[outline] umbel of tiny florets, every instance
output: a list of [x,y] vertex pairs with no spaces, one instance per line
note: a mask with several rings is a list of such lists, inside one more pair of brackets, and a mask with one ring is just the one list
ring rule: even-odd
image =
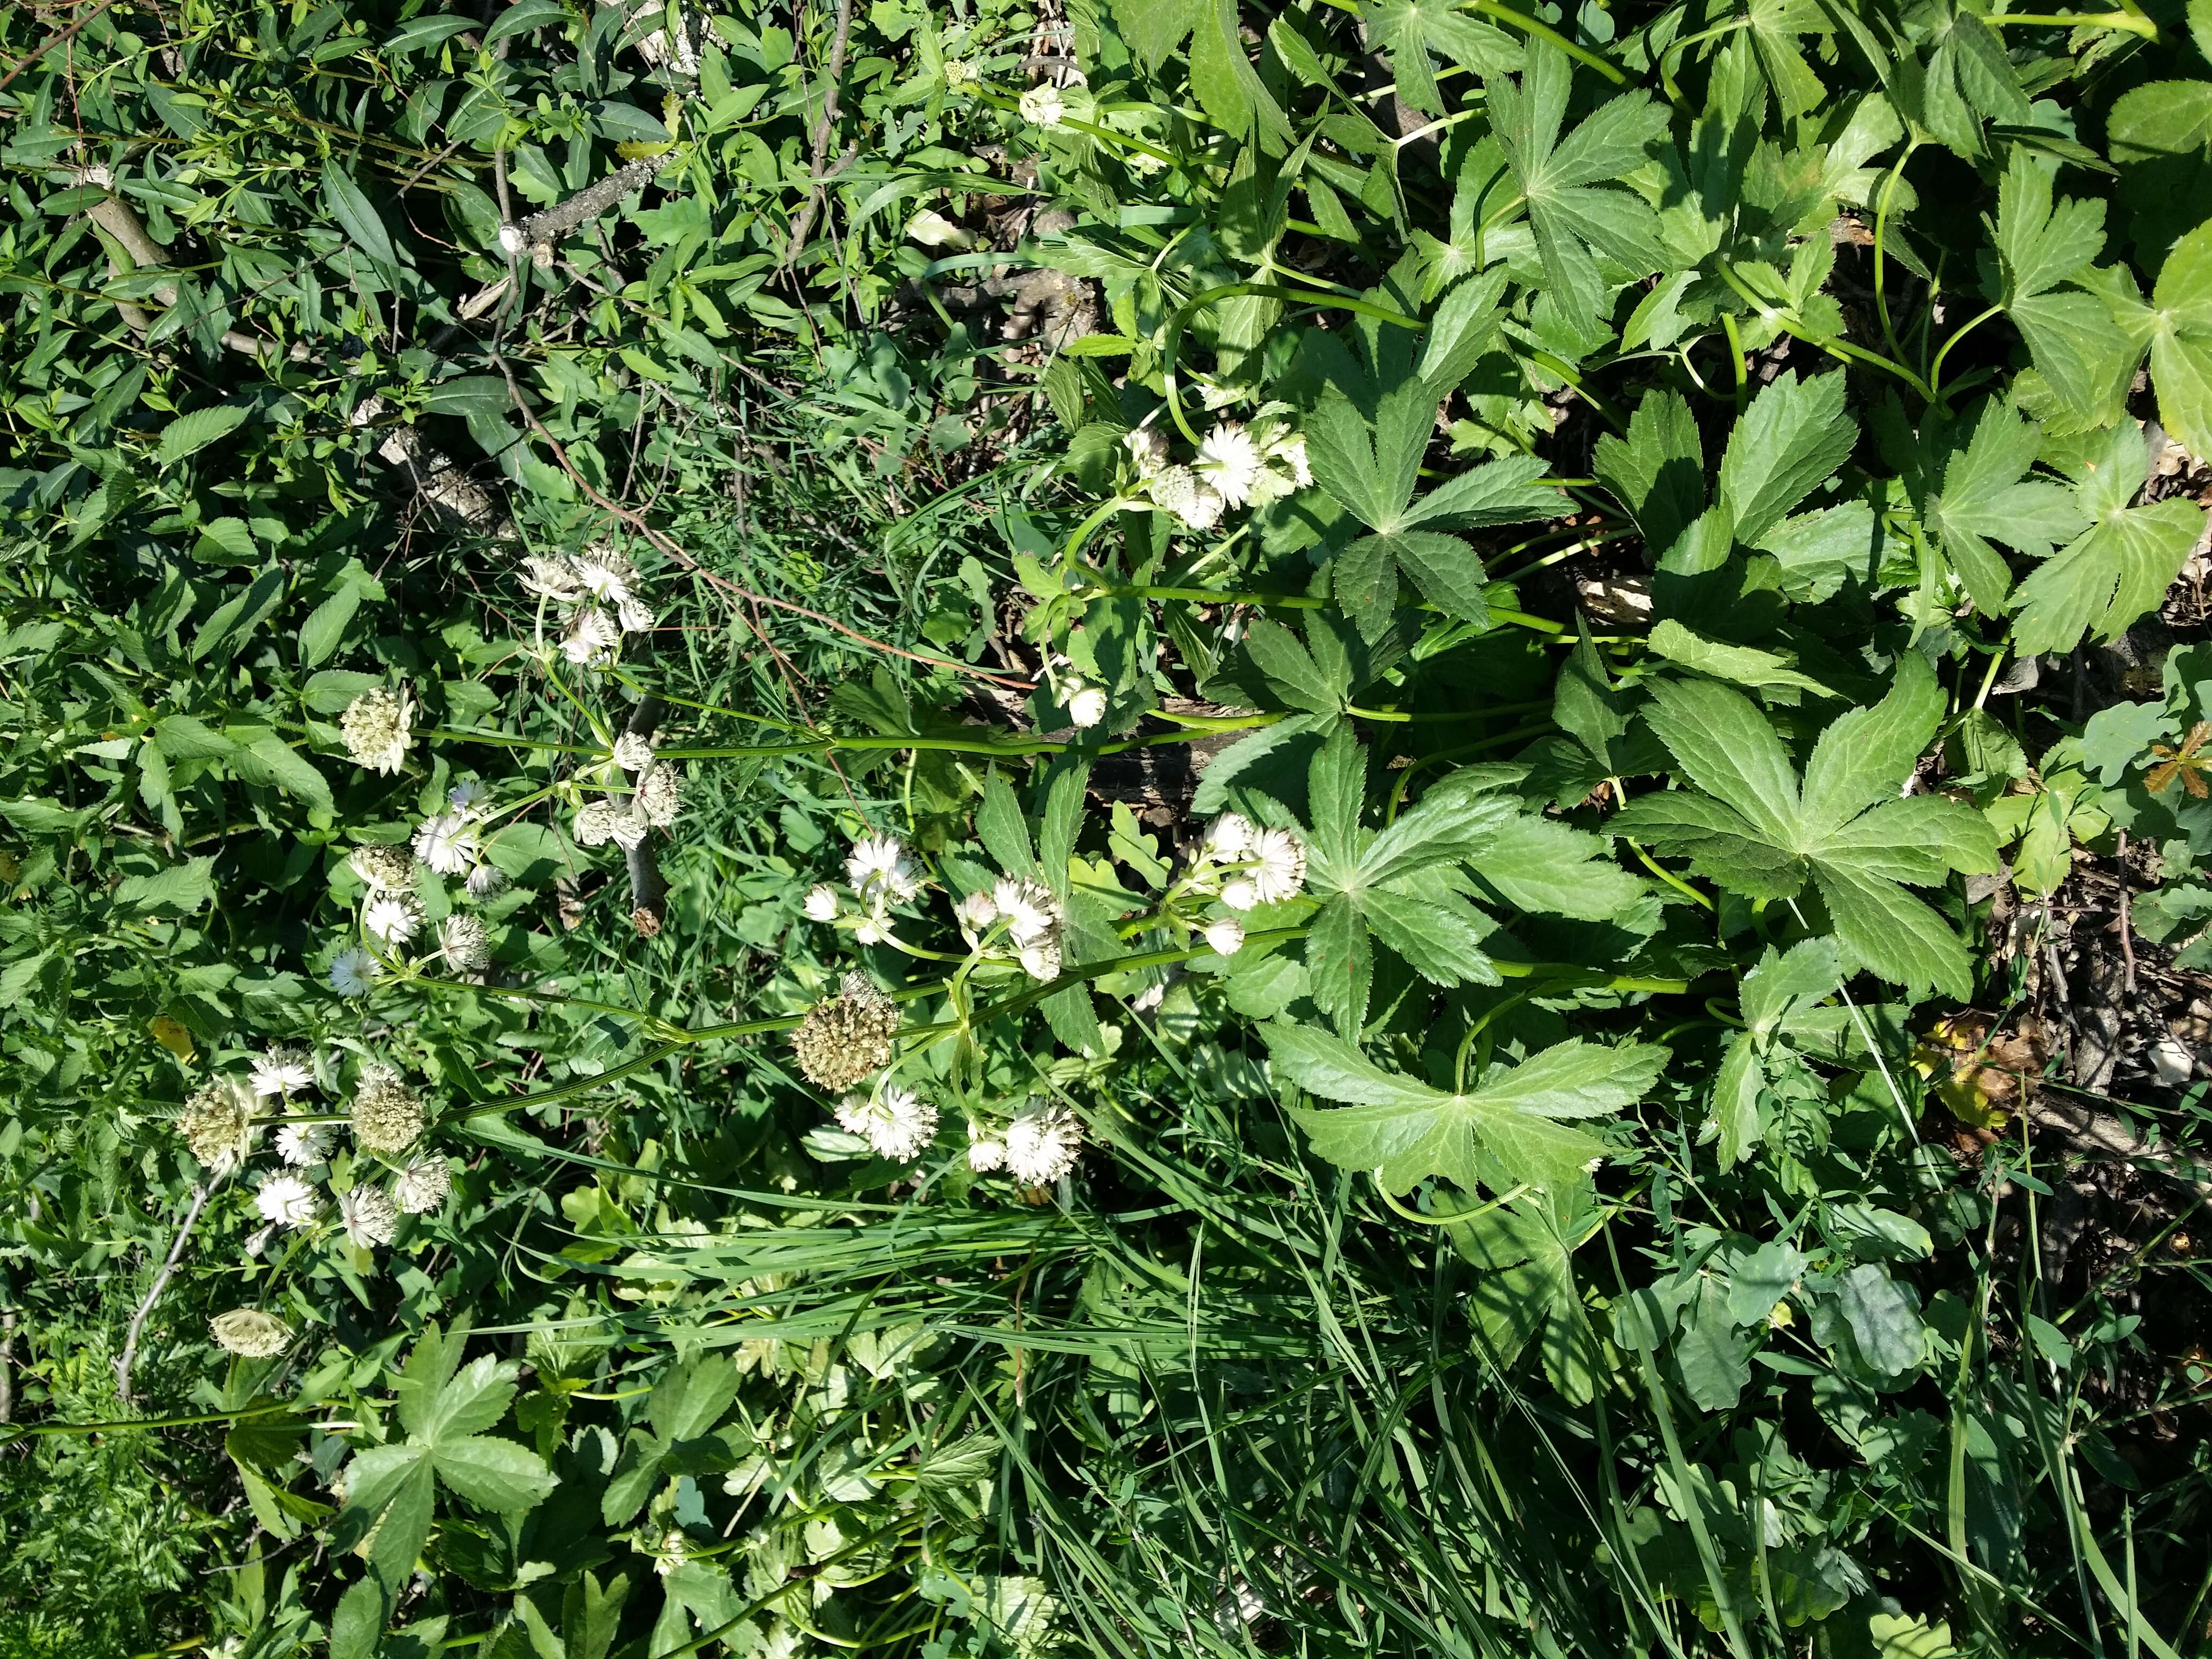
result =
[[350,756],[361,767],[387,775],[398,773],[404,767],[411,734],[412,708],[404,690],[397,695],[382,687],[374,687],[353,699],[341,715],[340,729]]
[[251,1148],[253,1100],[247,1090],[228,1077],[218,1077],[211,1079],[188,1099],[178,1116],[178,1126],[194,1157],[212,1170],[221,1171],[241,1163]]
[[357,1185],[339,1197],[340,1219],[349,1241],[365,1249],[391,1244],[396,1234],[399,1211],[392,1197],[379,1187]]
[[1040,1187],[1054,1184],[1073,1170],[1082,1143],[1080,1127],[1071,1113],[1056,1103],[1033,1104],[1018,1115],[1009,1126],[1005,1137],[1004,1164],[1008,1174],[1024,1185]]
[[852,1088],[890,1062],[900,1018],[896,1006],[861,974],[846,974],[838,994],[810,1009],[792,1036],[799,1069],[811,1083],[827,1091],[840,1092]]
[[392,1154],[405,1151],[420,1136],[426,1116],[422,1099],[392,1067],[372,1060],[363,1064],[351,1106],[351,1120],[356,1136],[362,1146],[373,1152]]
[[451,1172],[444,1158],[428,1156],[414,1159],[401,1173],[394,1184],[393,1195],[402,1213],[423,1214],[436,1211],[444,1204],[451,1190]]
[[267,1358],[283,1352],[293,1340],[293,1333],[284,1321],[258,1310],[236,1309],[215,1316],[210,1322],[210,1334],[217,1345],[229,1353],[246,1358]]
[[415,886],[416,866],[416,855],[407,846],[378,843],[356,846],[348,857],[351,866],[374,892],[412,894]]
[[840,1127],[865,1139],[879,1156],[898,1162],[910,1162],[933,1140],[939,1120],[938,1108],[897,1084],[885,1084],[872,1096],[847,1096],[834,1112]]

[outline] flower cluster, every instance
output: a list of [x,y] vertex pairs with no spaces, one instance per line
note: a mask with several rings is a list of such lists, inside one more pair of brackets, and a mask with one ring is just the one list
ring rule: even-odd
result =
[[980,890],[962,898],[954,911],[965,940],[987,960],[1014,960],[1031,979],[1042,982],[1057,978],[1062,969],[1061,933],[1065,916],[1059,902],[1049,890],[1033,880],[1002,876],[989,890]]
[[396,694],[383,687],[374,687],[354,698],[342,714],[339,728],[350,756],[360,767],[386,775],[397,774],[404,766],[411,736],[412,705],[405,689]]
[[934,1139],[939,1121],[939,1109],[908,1089],[896,1083],[884,1083],[869,1096],[848,1095],[833,1114],[841,1127],[866,1139],[875,1152],[886,1158],[902,1163],[914,1160]]
[[1091,729],[1099,725],[1109,708],[1109,694],[1105,687],[1085,680],[1073,671],[1073,664],[1066,656],[1055,653],[1048,653],[1042,678],[1047,692],[1066,710],[1071,726],[1079,729]]
[[215,1316],[210,1322],[210,1334],[222,1350],[245,1358],[267,1358],[282,1353],[293,1341],[293,1333],[285,1321],[256,1309],[236,1309]]
[[1073,1170],[1082,1145],[1081,1127],[1071,1112],[1057,1103],[1034,1102],[1015,1116],[1001,1134],[970,1121],[968,1158],[972,1170],[980,1174],[1003,1170],[1020,1185],[1031,1188],[1053,1186]]
[[527,556],[524,561],[523,586],[556,606],[562,618],[561,651],[569,662],[580,666],[605,667],[616,661],[624,634],[648,632],[654,624],[654,616],[641,598],[641,575],[626,556],[611,547],[599,544],[572,556]]
[[[359,924],[369,945],[356,944],[337,952],[328,970],[329,982],[342,996],[358,997],[371,992],[392,966],[386,958],[425,937],[427,920],[419,884],[425,871],[437,877],[463,877],[462,896],[479,903],[495,897],[506,887],[506,878],[487,857],[488,789],[474,781],[456,784],[447,793],[446,808],[422,820],[409,844],[371,843],[354,847],[346,861],[364,884]],[[454,910],[426,938],[434,956],[442,957],[452,972],[480,973],[490,965],[493,941],[490,926],[480,916]]]
[[892,904],[915,899],[927,884],[925,877],[896,836],[870,835],[855,841],[845,863],[853,907],[849,917],[838,890],[827,884],[817,884],[806,894],[804,912],[810,920],[849,927],[861,945],[895,941],[890,910]]
[[[1303,889],[1306,870],[1306,848],[1295,835],[1285,829],[1261,829],[1236,812],[1228,812],[1214,820],[1193,856],[1188,880],[1193,890],[1218,896],[1222,904],[1232,912],[1245,912],[1260,904],[1278,902],[1296,896]],[[1241,926],[1235,935],[1236,944],[1242,945]],[[1223,947],[1208,934],[1217,951]]]
[[792,1037],[799,1069],[811,1083],[828,1091],[842,1093],[890,1063],[900,1018],[896,1006],[863,975],[851,972],[843,976],[839,994],[810,1008]]
[[1127,434],[1123,440],[1140,487],[1154,505],[1192,529],[1207,529],[1218,523],[1225,509],[1266,505],[1312,483],[1303,435],[1277,418],[1252,422],[1219,422],[1200,442],[1195,458],[1188,465],[1174,462],[1166,434],[1148,423]]

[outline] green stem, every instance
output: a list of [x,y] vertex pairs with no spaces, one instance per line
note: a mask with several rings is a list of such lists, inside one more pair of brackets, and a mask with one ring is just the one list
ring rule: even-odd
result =
[[1218,592],[1202,588],[1139,586],[1094,589],[1097,597],[1231,605],[1241,604],[1277,608],[1323,608],[1329,601],[1311,596],[1242,592]]
[[1740,278],[1729,264],[1723,262],[1717,267],[1725,281],[1761,318],[1794,337],[1841,360],[1881,368],[1902,379],[1930,404],[1941,401],[1922,376],[1896,362],[1839,339],[1814,335],[1783,309],[1761,298]]
[[1877,208],[1873,252],[1874,288],[1877,313],[1888,348],[1899,360],[1906,355],[1896,333],[1886,300],[1885,285],[1886,262],[1885,254],[1887,225],[1894,189],[1920,141],[1912,139],[1886,177]]
[[1992,28],[2011,26],[2036,26],[2102,28],[2128,31],[2152,42],[2159,38],[2156,27],[2146,17],[2123,11],[2099,14],[2063,13],[2044,14],[2012,14],[1985,15],[1981,21]]
[[1722,321],[1729,348],[1735,387],[1735,400],[1740,409],[1743,405],[1747,390],[1747,365],[1740,334],[1733,313],[1723,312]]
[[1495,0],[1470,0],[1464,9],[1495,18],[1534,37],[1550,42],[1573,58],[1597,70],[1616,86],[1626,85],[1628,76],[1605,58],[1592,52],[1547,25]]
[[1625,842],[1638,859],[1653,874],[1709,912],[1716,910],[1714,901],[1662,866],[1634,840],[1623,837]]
[[1226,298],[1243,296],[1275,298],[1299,306],[1345,309],[1378,321],[1418,331],[1425,326],[1421,320],[1364,300],[1285,288],[1274,284],[1240,282],[1209,289],[1187,301],[1173,313],[1166,329],[1162,354],[1167,407],[1177,428],[1194,447],[1202,441],[1183,414],[1177,390],[1176,361],[1182,337],[1190,318],[1203,307]]
[[1931,392],[1940,392],[1942,367],[1950,352],[1969,332],[1981,323],[2000,313],[2004,307],[1992,305],[1964,324],[1949,337],[1938,352],[1927,377]]
[[1079,749],[1087,753],[1104,755],[1194,740],[1214,732],[1257,728],[1275,723],[1287,716],[1280,711],[1244,716],[1210,717],[1206,725],[1172,732],[1152,734],[1092,746],[1047,738],[999,740],[928,737],[914,734],[818,738],[793,744],[664,749],[656,752],[664,759],[769,758],[836,751],[911,750],[975,754],[1014,759],[1065,753]]
[[1626,435],[1627,429],[1626,419],[1618,409],[1607,400],[1588,387],[1577,370],[1553,354],[1540,349],[1524,349],[1523,354],[1528,361],[1559,380],[1575,392],[1620,434]]

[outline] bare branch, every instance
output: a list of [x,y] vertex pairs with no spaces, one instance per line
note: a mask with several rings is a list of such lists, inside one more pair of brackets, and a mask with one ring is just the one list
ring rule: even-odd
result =
[[131,1382],[140,1337],[148,1316],[171,1278],[206,1203],[222,1178],[219,1175],[195,1187],[189,1208],[179,1227],[166,1259],[129,1325],[123,1352],[114,1363],[119,1398],[126,1407],[132,1403]]

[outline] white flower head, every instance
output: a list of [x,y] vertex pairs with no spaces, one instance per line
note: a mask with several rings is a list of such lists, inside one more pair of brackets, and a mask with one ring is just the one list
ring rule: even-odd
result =
[[1169,441],[1162,432],[1149,425],[1144,425],[1125,434],[1122,441],[1140,477],[1149,479],[1170,464]]
[[1017,946],[1026,946],[1042,940],[1058,927],[1060,919],[1058,904],[1050,890],[1033,880],[1005,877],[997,881],[991,895],[1000,916],[1007,923],[1009,933]]
[[834,1113],[838,1123],[850,1133],[861,1135],[879,1155],[896,1162],[910,1162],[933,1139],[939,1118],[937,1108],[901,1085],[884,1084],[872,1097],[847,1096]]
[[571,562],[578,581],[595,599],[617,601],[635,594],[639,586],[639,574],[629,557],[611,547],[601,544],[574,556]]
[[653,1555],[654,1570],[659,1576],[666,1577],[687,1563],[690,1559],[687,1537],[680,1529],[669,1529],[661,1540],[659,1549]]
[[1225,957],[1235,955],[1242,947],[1245,939],[1245,931],[1241,922],[1232,916],[1218,920],[1209,924],[1204,930],[1204,936],[1208,945],[1216,954]]
[[1313,481],[1309,462],[1304,435],[1297,432],[1287,432],[1273,439],[1268,444],[1267,452],[1269,460],[1287,467],[1297,488],[1310,487]]
[[264,1098],[306,1092],[314,1088],[316,1081],[312,1056],[306,1049],[274,1045],[253,1062],[252,1081],[255,1096]]
[[420,905],[410,894],[380,893],[370,898],[362,913],[363,926],[374,936],[389,946],[404,944],[414,937],[422,924],[422,915]]
[[400,1212],[410,1214],[430,1213],[442,1206],[451,1191],[452,1174],[444,1158],[434,1156],[421,1157],[410,1163],[396,1179],[393,1194]]
[[487,861],[478,864],[471,870],[465,883],[465,893],[471,900],[481,902],[497,896],[507,885],[505,873]]
[[396,694],[382,687],[373,687],[353,699],[341,715],[340,730],[352,759],[362,768],[387,775],[398,773],[404,766],[411,736],[412,708],[405,689]]
[[1108,693],[1103,687],[1073,682],[1065,700],[1070,722],[1077,728],[1088,729],[1098,726],[1106,713],[1109,702]]
[[1157,505],[1191,529],[1208,529],[1218,523],[1226,502],[1214,486],[1197,476],[1191,469],[1175,465],[1162,468],[1147,481],[1147,492]]
[[416,855],[406,846],[380,843],[367,843],[355,847],[348,856],[348,864],[373,891],[411,892],[415,887],[416,867]]
[[1302,890],[1306,871],[1306,850],[1297,838],[1285,829],[1269,829],[1259,832],[1253,839],[1248,855],[1253,866],[1249,874],[1260,902],[1275,902],[1297,896]]
[[328,979],[332,989],[343,997],[356,998],[368,994],[382,976],[382,966],[375,956],[362,947],[355,945],[340,951],[331,963],[328,970]]
[[254,1198],[255,1207],[263,1218],[272,1224],[296,1229],[307,1226],[315,1219],[320,1206],[314,1188],[297,1176],[279,1173],[269,1176],[260,1182]]
[[1200,444],[1194,470],[1218,493],[1227,506],[1243,507],[1251,497],[1265,465],[1259,447],[1243,423],[1225,421],[1216,425]]
[[415,853],[432,871],[441,876],[464,876],[477,864],[480,848],[480,836],[469,817],[462,811],[452,811],[428,817],[419,827],[413,842]]
[[957,920],[963,930],[972,933],[990,927],[999,917],[999,909],[992,893],[979,890],[964,896],[955,907]]
[[643,773],[653,763],[654,750],[651,737],[626,730],[617,737],[612,746],[611,757],[616,764],[626,772],[633,774]]
[[338,1197],[339,1217],[349,1240],[360,1248],[368,1249],[390,1244],[395,1237],[398,1212],[393,1199],[379,1187],[356,1186]]
[[986,1173],[1003,1168],[1006,1158],[1006,1145],[994,1133],[971,1119],[968,1126],[969,1141],[968,1160],[971,1170],[976,1173]]
[[1058,1104],[1040,1104],[1029,1107],[1016,1117],[1005,1135],[1006,1166],[1010,1176],[1025,1186],[1047,1186],[1055,1183],[1073,1168],[1081,1144],[1081,1130],[1072,1115]]
[[1042,983],[1058,978],[1062,968],[1061,947],[1056,937],[1049,935],[1020,946],[1018,959],[1024,970],[1031,978]]
[[457,783],[447,792],[448,805],[456,811],[475,814],[490,797],[492,793],[489,785],[479,780],[469,779]]
[[892,936],[893,923],[889,916],[886,896],[879,893],[869,899],[854,931],[855,942],[864,946],[875,945]]
[[1047,128],[1056,126],[1066,116],[1066,106],[1059,89],[1049,84],[1040,84],[1025,89],[1018,100],[1018,112],[1024,120],[1036,125]]
[[628,635],[650,632],[655,625],[655,617],[651,609],[637,598],[626,596],[616,601],[616,617],[622,630]]
[[575,568],[565,557],[528,556],[522,562],[521,583],[526,592],[562,603],[574,602],[585,592],[583,582]]
[[908,856],[902,842],[896,836],[871,835],[856,841],[847,860],[848,880],[855,891],[866,898],[880,892],[898,902],[911,899],[921,890],[921,872]]
[[650,823],[634,799],[629,804],[612,807],[606,825],[610,837],[625,851],[638,846],[646,839]]
[[1249,875],[1239,874],[1230,878],[1223,883],[1219,896],[1222,903],[1231,910],[1242,913],[1251,909],[1259,901],[1257,885]]
[[649,825],[665,828],[673,823],[680,811],[681,776],[675,767],[665,762],[655,762],[648,766],[637,781],[634,799],[636,813]]
[[1208,827],[1200,856],[1213,861],[1232,863],[1242,860],[1250,847],[1256,831],[1249,821],[1237,812],[1224,812]]
[[579,844],[587,848],[605,845],[614,836],[614,823],[618,811],[613,804],[605,799],[595,799],[585,804],[579,811],[573,823],[573,835]]
[[316,1122],[287,1121],[279,1125],[274,1139],[278,1154],[285,1164],[295,1168],[306,1168],[324,1161],[328,1156],[336,1138],[331,1126]]
[[839,899],[836,890],[827,884],[817,884],[808,891],[803,904],[804,913],[809,920],[817,922],[832,921],[839,913]]
[[491,957],[490,930],[480,916],[467,913],[454,913],[438,927],[439,945],[448,964],[459,973],[479,973],[489,966]]
[[603,666],[611,663],[620,642],[621,630],[617,621],[598,605],[584,605],[575,612],[562,641],[562,650],[568,661],[579,666]]

